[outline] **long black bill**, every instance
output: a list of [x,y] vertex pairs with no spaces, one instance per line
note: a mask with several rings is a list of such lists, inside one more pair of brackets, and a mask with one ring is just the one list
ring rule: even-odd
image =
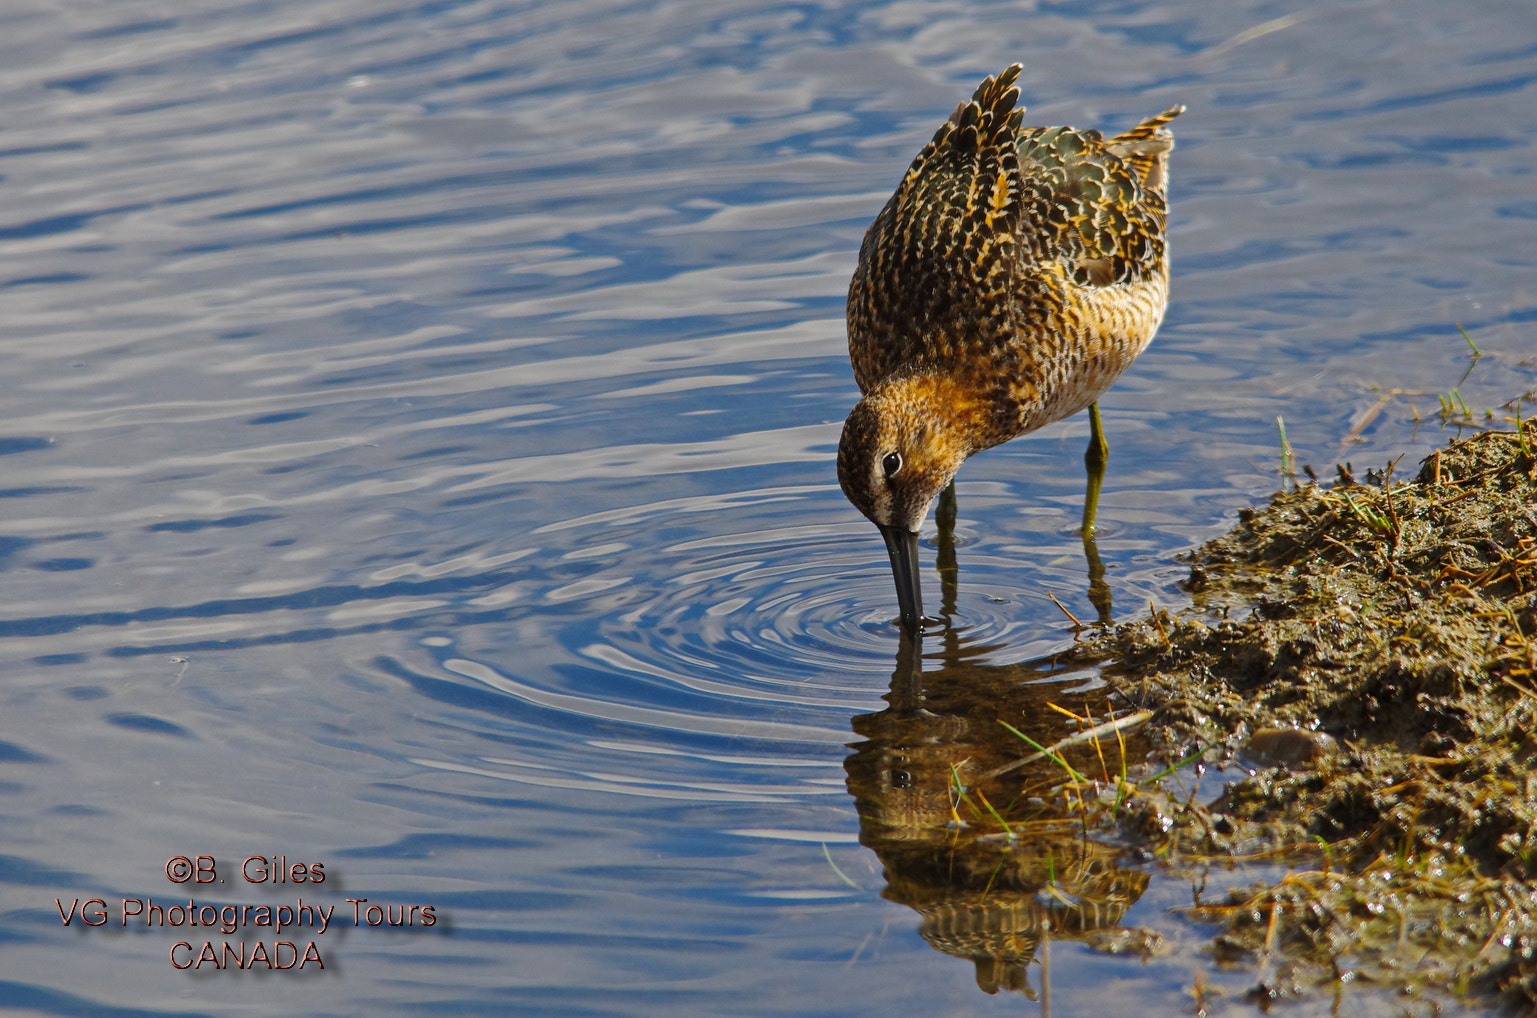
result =
[[920,634],[922,630],[922,605],[918,553],[918,534],[899,527],[880,526],[880,530],[886,544],[890,558],[895,582],[902,624],[911,634]]

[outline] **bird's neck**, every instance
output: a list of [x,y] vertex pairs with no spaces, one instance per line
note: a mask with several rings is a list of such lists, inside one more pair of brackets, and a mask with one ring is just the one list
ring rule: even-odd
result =
[[951,374],[932,371],[916,371],[895,375],[885,380],[866,397],[885,404],[908,419],[925,421],[945,434],[948,440],[961,448],[963,458],[1007,439],[1010,435],[1004,432],[997,418],[997,405],[990,400],[990,393]]

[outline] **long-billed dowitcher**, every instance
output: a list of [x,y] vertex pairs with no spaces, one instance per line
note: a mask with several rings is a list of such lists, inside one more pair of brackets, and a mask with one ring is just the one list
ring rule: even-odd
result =
[[1169,286],[1165,236],[1167,164],[1174,138],[1163,126],[1184,110],[1178,105],[1107,141],[1098,131],[1056,127],[1022,127],[1016,64],[983,81],[922,149],[865,235],[848,295],[847,324],[851,361],[863,397],[844,423],[837,463],[840,484],[850,501],[880,529],[890,554],[902,622],[910,631],[921,631],[922,609],[917,556],[917,534],[931,504],[971,455],[1091,406],[1090,470],[1108,455],[1095,402],[1151,340],[1164,314]]

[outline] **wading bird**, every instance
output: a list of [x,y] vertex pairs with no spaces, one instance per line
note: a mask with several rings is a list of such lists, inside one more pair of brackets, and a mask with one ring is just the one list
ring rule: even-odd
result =
[[1178,105],[1109,140],[1096,131],[1057,127],[1022,127],[1016,64],[983,81],[920,152],[864,237],[848,296],[847,329],[853,371],[863,397],[846,419],[836,460],[840,483],[849,500],[881,530],[892,563],[902,624],[919,633],[923,622],[917,555],[917,533],[933,502],[968,456],[1090,407],[1092,436],[1086,459],[1092,476],[1085,525],[1090,528],[1107,451],[1096,400],[1150,342],[1164,314],[1169,286],[1165,236],[1167,163],[1174,139],[1164,125],[1184,110]]

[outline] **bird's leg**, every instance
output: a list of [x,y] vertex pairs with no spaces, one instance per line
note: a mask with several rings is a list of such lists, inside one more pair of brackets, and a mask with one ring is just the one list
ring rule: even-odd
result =
[[1089,406],[1091,430],[1090,442],[1084,456],[1088,479],[1083,515],[1082,530],[1086,537],[1093,533],[1098,501],[1109,453],[1108,444],[1104,435],[1099,403],[1095,402]]
[[938,530],[937,540],[936,564],[941,580],[941,612],[947,620],[954,617],[957,605],[958,579],[958,561],[956,551],[954,531],[959,510],[953,477],[951,482],[940,494],[935,511],[935,517]]
[[1087,475],[1087,482],[1082,521],[1080,530],[1089,573],[1089,597],[1097,612],[1101,624],[1108,625],[1111,621],[1111,595],[1109,587],[1104,578],[1105,568],[1099,553],[1095,536],[1095,523],[1098,502],[1108,458],[1108,444],[1104,436],[1100,410],[1096,401],[1090,407],[1091,437],[1084,458]]

